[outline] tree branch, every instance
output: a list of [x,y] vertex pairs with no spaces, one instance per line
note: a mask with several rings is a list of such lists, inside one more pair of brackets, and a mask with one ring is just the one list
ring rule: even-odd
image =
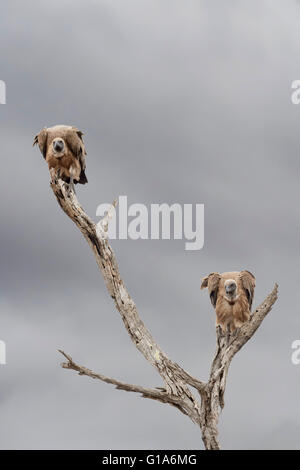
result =
[[[181,408],[188,412],[194,422],[199,422],[199,415],[200,405],[188,387],[188,383],[194,385],[198,390],[205,388],[205,384],[194,378],[181,367],[171,361],[156,342],[140,318],[134,302],[130,296],[120,275],[114,253],[108,242],[106,230],[107,222],[94,224],[81,207],[73,190],[65,183],[53,174],[50,184],[59,204],[64,211],[78,227],[86,239],[92,249],[98,265],[101,271],[109,293],[113,299],[131,339],[137,348],[144,356],[157,370],[164,382],[166,391],[174,402],[174,397],[180,397]],[[108,213],[105,217],[109,218]]]
[[67,359],[67,362],[60,363],[62,368],[69,369],[76,371],[79,375],[83,375],[88,376],[94,379],[98,379],[106,383],[110,384],[115,385],[117,389],[132,392],[140,393],[144,398],[148,398],[160,401],[164,403],[168,403],[174,406],[180,407],[180,400],[176,397],[171,396],[163,389],[158,388],[154,389],[143,387],[138,385],[130,384],[117,380],[113,378],[107,377],[100,373],[96,373],[89,369],[76,363],[70,355],[61,350],[57,350]]
[[[224,395],[228,370],[233,357],[253,335],[271,309],[277,298],[278,285],[276,284],[273,290],[265,300],[255,311],[249,321],[233,333],[222,333],[221,329],[217,327],[217,349],[212,364],[209,379],[207,383],[200,381],[192,376],[176,363],[172,362],[155,341],[151,334],[139,317],[135,303],[130,296],[120,275],[114,253],[108,241],[107,233],[108,223],[116,205],[115,200],[111,208],[97,225],[91,220],[80,205],[72,187],[63,182],[52,171],[50,185],[61,208],[77,226],[84,236],[93,251],[97,264],[101,271],[108,291],[114,301],[132,341],[148,362],[153,365],[160,375],[164,383],[164,387],[152,389],[125,383],[92,371],[74,362],[71,356],[60,350],[68,362],[62,363],[62,367],[76,371],[81,375],[85,375],[113,385],[122,390],[139,393],[144,397],[153,399],[174,406],[200,426],[203,440],[206,449],[219,449],[218,436],[218,423],[220,411],[224,406]],[[190,386],[194,388],[199,392],[201,399],[201,405],[196,399],[190,390]]]

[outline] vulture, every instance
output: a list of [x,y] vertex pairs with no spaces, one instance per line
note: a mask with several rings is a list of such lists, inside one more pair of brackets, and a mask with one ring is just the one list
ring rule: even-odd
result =
[[220,325],[224,333],[229,329],[232,333],[250,319],[252,303],[254,295],[255,285],[255,276],[250,272],[245,270],[238,272],[226,272],[222,274],[215,272],[211,273],[202,279],[201,289],[208,288],[210,299],[216,313],[216,326]]
[[67,183],[84,184],[88,182],[85,172],[86,165],[85,160],[86,152],[82,137],[83,133],[75,127],[64,125],[57,125],[52,127],[42,129],[35,137],[34,140],[33,145],[38,144],[40,150],[44,158],[48,164],[49,170],[54,169],[57,176]]

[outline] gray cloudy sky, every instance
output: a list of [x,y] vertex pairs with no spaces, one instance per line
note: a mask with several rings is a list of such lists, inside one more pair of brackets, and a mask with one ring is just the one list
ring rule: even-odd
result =
[[234,1],[165,0],[13,1],[1,3],[0,30],[1,58],[0,78],[7,84],[7,105],[0,105],[2,166],[1,189],[1,315],[0,338],[7,343],[7,366],[0,366],[0,445],[2,449],[179,448],[203,448],[198,428],[176,410],[59,368],[61,347],[80,363],[122,380],[149,386],[161,385],[160,378],[133,346],[108,295],[92,255],[84,239],[59,208],[49,187],[49,172],[38,150],[31,147],[33,137],[42,127],[63,123],[76,125],[86,133],[88,186],[78,188],[78,198],[94,219],[97,205],[127,194],[129,203],[205,203],[205,246],[200,252],[185,251],[183,241],[113,241],[122,274],[147,326],[171,358],[202,379],[206,379],[215,347],[214,315],[207,293],[199,291],[200,278],[212,271],[250,269],[257,277],[255,303],[260,303],[278,281],[281,295],[273,310],[249,344],[235,357],[229,374],[225,408],[220,419],[220,440],[223,448],[300,448],[300,367],[291,364],[291,342],[300,338],[299,301],[299,137],[300,107],[291,103],[291,81],[300,78],[300,2],[256,0]]

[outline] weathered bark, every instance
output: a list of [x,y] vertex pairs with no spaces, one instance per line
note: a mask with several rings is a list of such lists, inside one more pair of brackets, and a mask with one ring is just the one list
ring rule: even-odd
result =
[[[63,210],[79,228],[93,251],[97,263],[103,276],[107,289],[112,298],[132,341],[148,362],[153,365],[163,380],[164,386],[151,389],[132,384],[128,384],[92,371],[75,363],[71,357],[64,352],[60,351],[68,361],[61,364],[63,368],[75,370],[81,375],[86,375],[104,382],[115,385],[118,389],[139,393],[144,397],[173,405],[200,427],[204,444],[206,449],[219,449],[218,434],[218,423],[220,412],[224,405],[224,395],[228,370],[231,361],[235,354],[252,336],[272,307],[277,298],[278,287],[276,283],[272,292],[254,312],[249,322],[245,324],[233,334],[228,333],[224,334],[217,328],[217,350],[211,368],[209,379],[206,383],[195,378],[170,359],[156,342],[140,318],[134,302],[130,296],[120,275],[116,259],[107,237],[107,226],[111,215],[109,212],[97,225],[91,220],[80,205],[75,194],[74,190],[52,173],[51,186],[59,204]],[[201,399],[199,403],[189,387],[196,389]]]

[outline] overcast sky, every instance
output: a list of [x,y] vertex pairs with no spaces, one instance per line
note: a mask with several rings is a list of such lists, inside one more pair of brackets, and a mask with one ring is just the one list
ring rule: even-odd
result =
[[206,380],[215,347],[214,313],[206,291],[200,291],[200,279],[211,272],[247,269],[255,273],[257,284],[254,304],[259,304],[278,281],[281,297],[254,337],[234,359],[229,372],[224,408],[220,421],[220,441],[223,449],[300,448],[300,368],[291,363],[291,341],[300,338],[299,295],[299,237],[300,107],[291,103],[291,81],[300,78],[300,5],[299,1],[253,0],[223,2],[215,0],[180,0],[16,1],[1,3],[0,30],[1,58],[0,79],[7,83],[7,105],[0,105],[1,135],[1,231],[0,338],[7,344],[7,365],[0,367],[0,445],[2,449],[160,449],[202,449],[200,430],[174,408],[147,400],[60,368],[58,348],[62,348],[81,364],[118,379],[152,387],[162,385],[161,379],[134,347],[109,296],[91,252],[81,234],[59,208],[50,189],[48,169],[37,148],[32,148],[33,136],[43,127],[61,123],[75,125],[85,133],[88,185],[77,188],[78,199],[95,221],[97,206],[120,195],[128,196],[128,203],[203,203],[205,207],[205,245],[201,251],[185,251],[183,241],[112,241],[122,275],[146,325],[169,356],[199,378]]

